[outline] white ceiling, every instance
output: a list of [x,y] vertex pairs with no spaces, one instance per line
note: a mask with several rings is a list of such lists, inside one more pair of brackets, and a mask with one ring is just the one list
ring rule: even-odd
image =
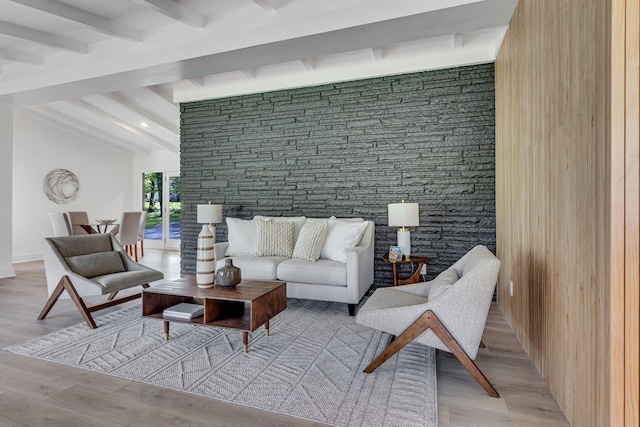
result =
[[0,99],[14,104],[24,113],[94,141],[127,152],[161,150],[179,151],[179,103],[213,98],[493,61],[518,0],[139,0],[0,0]]

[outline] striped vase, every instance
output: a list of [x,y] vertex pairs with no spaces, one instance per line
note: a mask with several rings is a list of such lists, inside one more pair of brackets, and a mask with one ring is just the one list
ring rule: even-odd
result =
[[209,288],[213,286],[214,282],[215,265],[214,256],[214,238],[207,224],[204,224],[201,231],[198,236],[197,245],[196,278],[197,285],[201,288]]

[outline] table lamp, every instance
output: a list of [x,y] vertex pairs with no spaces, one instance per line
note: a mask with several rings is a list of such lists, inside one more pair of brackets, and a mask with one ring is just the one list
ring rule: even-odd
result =
[[214,254],[214,249],[216,230],[214,224],[222,222],[222,205],[217,204],[215,205],[210,202],[205,205],[197,205],[197,222],[204,225],[198,236],[197,245],[196,278],[197,285],[201,288],[211,288],[214,284],[215,263]]
[[[222,223],[222,205],[218,204],[212,204],[209,201],[208,204],[201,205],[197,205],[197,223],[204,224],[208,224],[208,228],[213,238],[213,242],[215,245],[216,237],[216,230],[215,223]],[[203,229],[204,231],[205,226],[203,224]]]
[[406,257],[410,257],[411,252],[410,233],[409,229],[406,227],[414,227],[419,225],[419,203],[405,203],[403,199],[401,203],[396,203],[388,204],[388,226],[400,227],[397,232],[397,246],[402,247],[403,253]]

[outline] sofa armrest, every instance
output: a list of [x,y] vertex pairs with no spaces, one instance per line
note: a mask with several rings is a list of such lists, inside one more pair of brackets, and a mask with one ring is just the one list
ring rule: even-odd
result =
[[362,239],[361,244],[347,251],[347,259],[346,263],[347,275],[347,286],[349,294],[349,303],[353,304],[357,304],[374,282],[374,253],[373,249],[374,235],[374,224],[370,221],[366,221],[369,223],[366,230],[366,234]]
[[215,243],[214,246],[214,269],[217,264],[218,259],[219,260],[225,258],[226,251],[228,247],[229,243],[227,242],[221,242],[219,243]]

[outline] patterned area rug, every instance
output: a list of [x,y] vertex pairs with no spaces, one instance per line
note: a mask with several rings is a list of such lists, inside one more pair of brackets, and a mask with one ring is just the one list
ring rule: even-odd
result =
[[371,374],[364,374],[362,370],[389,342],[389,335],[355,324],[354,317],[347,316],[345,304],[289,299],[287,309],[272,319],[269,338],[262,327],[251,334],[248,353],[243,352],[241,333],[217,328],[171,323],[170,340],[165,341],[161,320],[141,318],[139,305],[97,317],[98,329],[92,331],[83,323],[4,349],[22,355],[65,364],[141,382],[169,388],[336,426],[437,426],[435,349],[415,344],[409,345]]

